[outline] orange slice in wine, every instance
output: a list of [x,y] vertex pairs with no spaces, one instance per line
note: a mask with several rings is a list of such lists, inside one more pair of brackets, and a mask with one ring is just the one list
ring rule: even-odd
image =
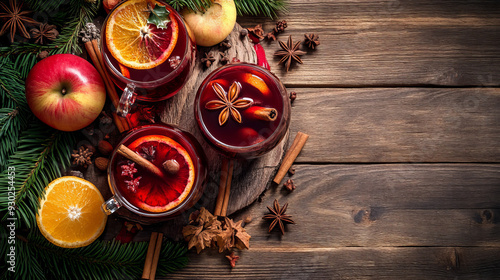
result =
[[270,94],[270,90],[269,88],[263,79],[258,76],[254,74],[248,73],[244,73],[242,77],[243,82],[247,83],[252,86],[259,90],[263,95],[268,95]]
[[169,174],[165,172],[165,179],[155,178],[148,176],[150,178],[142,178],[141,182],[134,195],[134,203],[141,209],[151,212],[164,212],[174,208],[183,202],[191,191],[195,178],[195,171],[193,162],[188,152],[177,142],[167,136],[159,135],[148,135],[140,138],[128,145],[130,149],[139,153],[144,150],[154,148],[155,152],[154,158],[149,160],[162,170],[162,164],[168,160],[175,160],[179,165],[179,170],[174,174]]
[[156,4],[161,5],[155,1],[135,0],[129,0],[117,7],[109,16],[106,26],[105,32],[106,45],[114,58],[121,64],[127,67],[135,69],[151,69],[165,62],[171,54],[177,42],[178,36],[178,23],[172,13],[169,14],[170,21],[166,24],[166,28],[158,28],[156,25],[148,23],[151,7],[155,7]]

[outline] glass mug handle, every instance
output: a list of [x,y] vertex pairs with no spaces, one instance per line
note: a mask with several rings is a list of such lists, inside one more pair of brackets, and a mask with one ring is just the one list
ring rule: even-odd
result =
[[131,107],[135,102],[137,95],[135,92],[135,84],[131,83],[128,83],[122,94],[117,108],[116,108],[118,115],[123,116],[121,117],[126,117],[130,111]]
[[106,215],[109,215],[113,213],[119,209],[122,205],[114,196],[112,197],[101,205],[102,210],[103,210]]

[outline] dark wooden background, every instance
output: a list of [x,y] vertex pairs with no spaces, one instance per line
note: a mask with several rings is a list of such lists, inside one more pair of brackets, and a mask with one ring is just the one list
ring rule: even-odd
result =
[[[272,55],[279,47],[276,42],[263,44],[272,68],[289,90],[299,93],[292,109],[291,137],[301,130],[311,136],[296,162],[294,180],[298,188],[292,194],[282,190],[282,185],[271,187],[258,202],[230,217],[238,219],[250,216],[254,219],[245,229],[251,234],[250,249],[238,253],[242,258],[232,270],[227,260],[214,250],[206,250],[199,255],[191,250],[189,265],[165,279],[468,279],[500,279],[500,0],[438,0],[355,0],[351,1],[289,0],[288,13],[279,17],[288,21],[288,29],[277,38],[285,41],[289,34],[295,40],[302,40],[305,33],[314,32],[320,36],[321,46],[303,56],[304,65],[295,64],[287,74]],[[298,224],[288,226],[284,237],[277,232],[267,233],[268,224],[260,219],[275,198],[282,203],[289,202],[289,213]],[[274,21],[263,18],[241,18],[237,21],[244,27],[252,27],[261,22],[268,31],[274,26]]]

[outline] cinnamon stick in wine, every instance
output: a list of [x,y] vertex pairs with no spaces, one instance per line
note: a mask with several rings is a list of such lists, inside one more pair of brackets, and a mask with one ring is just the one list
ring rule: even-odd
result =
[[117,153],[127,158],[154,174],[161,178],[165,178],[163,173],[159,168],[149,161],[133,151],[125,145],[121,144],[117,149]]
[[245,110],[245,115],[261,120],[268,121],[274,121],[276,120],[278,115],[278,111],[274,108],[270,108],[258,106],[251,106],[251,107]]

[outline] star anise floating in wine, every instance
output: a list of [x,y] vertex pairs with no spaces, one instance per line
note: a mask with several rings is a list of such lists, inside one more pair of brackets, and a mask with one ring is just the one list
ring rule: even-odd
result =
[[216,83],[212,86],[219,99],[220,100],[213,100],[206,103],[205,108],[211,110],[223,109],[220,113],[218,119],[220,127],[225,124],[229,118],[229,114],[236,121],[241,124],[242,120],[241,115],[237,109],[243,109],[251,106],[253,102],[249,99],[241,98],[243,99],[237,99],[240,93],[241,89],[241,85],[237,82],[233,82],[229,89],[228,93],[226,93],[220,84]]
[[291,64],[292,60],[294,60],[301,64],[303,63],[299,55],[303,55],[307,53],[306,52],[299,50],[300,45],[302,41],[298,41],[294,43],[291,36],[289,36],[286,45],[283,41],[279,41],[279,45],[283,49],[281,50],[276,51],[274,55],[281,56],[282,56],[281,61],[280,59],[279,64],[285,62],[286,69],[287,73]]
[[282,235],[286,234],[285,233],[284,223],[296,224],[295,223],[291,218],[293,216],[287,215],[285,214],[289,203],[285,203],[281,208],[277,200],[275,198],[273,205],[273,210],[269,207],[267,207],[268,209],[271,213],[264,215],[262,219],[271,220],[273,220],[272,221],[269,227],[269,233],[273,230],[276,225],[279,225]]
[[0,30],[0,35],[4,34],[9,28],[11,43],[15,42],[14,41],[14,37],[17,31],[20,31],[21,35],[26,38],[31,38],[24,24],[38,24],[38,22],[24,15],[31,14],[31,11],[22,11],[23,4],[15,0],[10,0],[9,2],[10,8],[4,3],[0,1],[0,8],[6,12],[4,13],[0,13],[0,18],[6,19],[6,21]]

